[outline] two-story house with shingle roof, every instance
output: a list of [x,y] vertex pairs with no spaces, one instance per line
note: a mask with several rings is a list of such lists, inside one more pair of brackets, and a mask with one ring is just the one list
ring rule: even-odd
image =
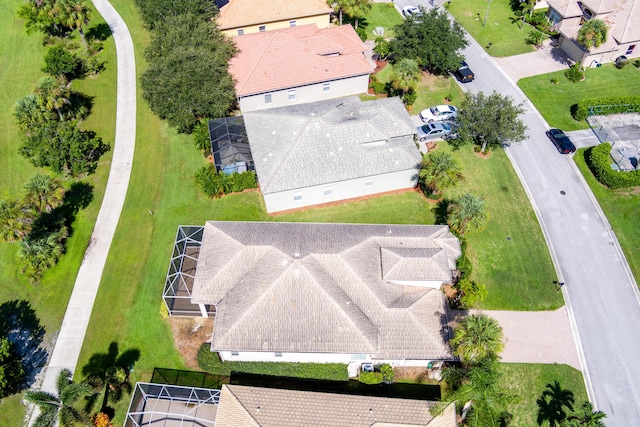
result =
[[446,226],[430,225],[386,225],[254,222],[210,222],[205,225],[197,255],[195,276],[188,291],[192,303],[200,306],[204,317],[215,308],[211,350],[217,352],[223,360],[331,363],[370,362],[409,366],[425,366],[454,358],[448,344],[449,334],[445,296],[439,289],[442,284],[451,282],[456,260],[461,254],[459,242]]
[[[559,47],[576,62],[581,62],[583,66],[594,66],[600,63],[614,62],[620,55],[629,58],[640,57],[640,0],[548,0],[549,8],[547,15],[560,31]],[[582,25],[590,19],[601,19],[607,24],[609,32],[607,41],[600,46],[592,48],[585,52],[585,48],[577,42],[577,37]]]
[[319,28],[327,28],[330,24],[330,15],[332,10],[324,0],[274,0],[259,2],[252,0],[217,0],[220,10],[217,19],[218,26],[223,33],[229,36],[235,36],[305,25],[314,24]]
[[277,212],[415,187],[421,156],[414,142],[415,129],[405,108],[399,98],[386,98],[363,102],[357,97],[348,97],[312,103],[250,112],[244,114],[244,121],[255,168],[268,213]]
[[364,56],[365,46],[351,25],[320,29],[315,25],[307,25],[235,37],[234,41],[240,52],[231,59],[229,70],[236,82],[235,88],[239,106],[243,113],[250,111],[311,102],[363,93],[367,92],[369,76],[374,67]]

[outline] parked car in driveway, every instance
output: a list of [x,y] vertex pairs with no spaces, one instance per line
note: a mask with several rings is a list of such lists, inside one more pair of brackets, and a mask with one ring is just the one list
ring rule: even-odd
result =
[[549,138],[553,143],[561,154],[567,154],[572,153],[576,151],[576,147],[566,134],[562,130],[558,129],[549,129],[546,133]]
[[454,73],[455,78],[462,83],[467,83],[473,81],[475,77],[474,73],[471,70],[466,62],[462,61],[460,66]]
[[449,135],[452,131],[451,126],[445,123],[430,123],[423,125],[416,128],[416,135],[417,139],[421,142],[432,139],[443,138]]
[[403,8],[402,11],[403,16],[407,17],[410,16],[415,16],[420,14],[420,10],[418,7],[414,6],[407,6]]
[[449,105],[438,105],[432,107],[428,109],[423,110],[419,115],[422,121],[426,123],[431,123],[437,121],[443,121],[455,119],[457,116],[457,107]]

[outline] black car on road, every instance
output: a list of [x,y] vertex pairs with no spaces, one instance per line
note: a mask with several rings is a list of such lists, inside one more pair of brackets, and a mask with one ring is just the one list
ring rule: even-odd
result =
[[576,147],[569,138],[562,130],[558,129],[549,129],[546,133],[549,138],[553,143],[561,154],[567,154],[576,152]]
[[468,64],[464,61],[462,61],[460,67],[454,72],[454,76],[462,83],[467,83],[473,81],[475,77],[474,74],[468,66]]

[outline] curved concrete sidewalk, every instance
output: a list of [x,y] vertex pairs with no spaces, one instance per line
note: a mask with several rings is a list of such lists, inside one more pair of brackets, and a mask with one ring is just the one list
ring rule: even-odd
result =
[[125,199],[131,173],[135,144],[136,120],[136,81],[134,47],[128,28],[116,10],[105,0],[92,0],[95,6],[112,30],[117,54],[117,103],[115,140],[113,146],[113,156],[107,185],[104,197],[85,256],[80,267],[57,340],[43,379],[42,390],[55,393],[55,380],[59,372],[65,368],[74,371],[79,357],[110,246],[118,223]]

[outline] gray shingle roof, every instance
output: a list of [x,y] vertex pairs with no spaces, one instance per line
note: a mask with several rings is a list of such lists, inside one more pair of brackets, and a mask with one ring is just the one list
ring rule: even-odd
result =
[[456,427],[455,406],[451,404],[435,417],[429,410],[437,403],[430,401],[305,391],[233,385],[223,385],[219,407],[216,418],[216,426],[225,427],[251,427],[255,426],[266,427],[335,427],[344,427],[396,426],[413,427],[423,426]]
[[216,304],[217,310],[212,345],[212,350],[296,352],[365,353],[388,359],[447,359],[452,357],[446,341],[444,295],[438,290],[414,286],[395,284],[391,280],[413,281],[434,280],[449,281],[460,251],[459,243],[446,226],[241,222],[207,222],[205,229],[192,295],[193,303]]
[[363,102],[357,96],[335,99],[244,113],[245,124],[262,192],[266,194],[416,168],[421,158],[413,140],[415,130],[401,101],[395,97]]

